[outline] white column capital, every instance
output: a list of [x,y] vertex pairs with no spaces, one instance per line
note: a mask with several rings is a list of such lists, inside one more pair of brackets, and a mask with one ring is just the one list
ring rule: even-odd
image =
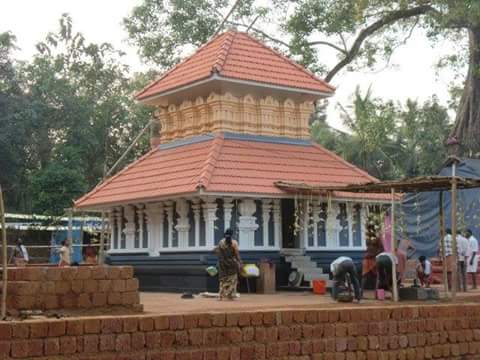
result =
[[214,223],[217,219],[216,215],[217,207],[217,203],[215,199],[211,198],[205,198],[203,205],[203,214],[205,222],[206,248],[213,248],[214,244]]

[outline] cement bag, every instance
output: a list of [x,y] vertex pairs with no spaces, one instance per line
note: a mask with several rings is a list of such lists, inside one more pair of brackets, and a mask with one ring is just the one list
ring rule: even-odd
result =
[[218,271],[216,267],[214,266],[210,266],[206,268],[207,273],[212,277],[216,276],[218,273]]
[[260,273],[260,271],[258,267],[254,264],[248,264],[244,266],[241,273],[242,276],[247,278],[254,277],[259,277]]

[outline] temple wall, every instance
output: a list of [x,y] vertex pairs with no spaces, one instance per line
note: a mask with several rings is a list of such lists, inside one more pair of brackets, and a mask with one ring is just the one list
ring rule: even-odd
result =
[[249,95],[237,97],[227,92],[223,94],[212,93],[206,97],[199,97],[194,101],[186,100],[179,104],[171,104],[167,107],[158,109],[156,116],[160,124],[160,142],[163,143],[182,138],[214,132],[230,132],[272,136],[282,136],[301,139],[309,139],[309,118],[314,110],[313,102],[309,101],[303,102],[296,102],[291,99],[280,101],[270,96],[260,98]]
[[368,306],[322,309],[317,308],[290,310],[226,313],[222,312],[198,314],[115,316],[0,322],[0,358],[5,359],[51,359],[62,360],[73,359],[124,360],[189,359],[249,359],[334,360],[441,359],[445,360],[478,359],[480,355],[480,304],[446,304],[442,305],[406,305]]

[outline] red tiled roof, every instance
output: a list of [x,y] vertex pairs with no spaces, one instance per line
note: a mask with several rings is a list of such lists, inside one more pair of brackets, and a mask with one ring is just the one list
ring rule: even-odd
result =
[[[86,208],[104,205],[146,201],[183,194],[195,193],[200,189],[207,193],[228,193],[270,195],[286,194],[274,184],[278,181],[299,181],[313,185],[326,186],[367,183],[376,179],[316,144],[309,143],[295,144],[254,140],[254,137],[244,139],[218,134],[210,139],[177,146],[168,145],[151,151],[113,177],[107,180],[75,203],[76,208]],[[364,199],[380,200],[376,194],[361,194]],[[348,198],[353,196],[339,193],[339,197]]]
[[325,93],[334,93],[334,88],[324,81],[291,60],[270,48],[246,33],[230,31],[218,36],[200,48],[192,55],[166,73],[135,96],[140,100],[186,85],[209,78],[215,73],[221,77],[239,80],[243,80],[286,87],[302,89]]

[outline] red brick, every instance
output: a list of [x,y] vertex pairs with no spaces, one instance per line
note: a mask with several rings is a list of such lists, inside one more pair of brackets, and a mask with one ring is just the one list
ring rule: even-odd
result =
[[263,321],[264,325],[274,325],[275,323],[276,317],[276,313],[272,312],[264,312],[263,315]]
[[73,308],[77,307],[78,299],[77,295],[76,295],[72,293],[66,293],[68,294],[61,295],[59,298],[59,303],[61,307],[66,308]]
[[378,337],[374,336],[370,336],[368,337],[369,349],[372,350],[376,350],[380,348],[379,341]]
[[89,279],[88,280],[84,280],[83,285],[83,291],[87,293],[93,293],[98,291],[98,282],[97,280]]
[[115,335],[111,334],[106,334],[104,335],[100,335],[99,338],[99,350],[100,352],[111,351],[115,350]]
[[106,267],[106,278],[111,280],[115,280],[120,279],[120,268],[116,266],[110,266]]
[[66,334],[69,335],[83,335],[83,320],[70,320],[66,322]]
[[184,320],[182,315],[171,315],[173,316],[169,316],[169,329],[172,330],[180,330],[184,328]]
[[91,294],[92,298],[92,300],[91,302],[93,307],[105,307],[107,304],[107,294],[98,292],[99,293],[95,293]]
[[92,274],[91,268],[86,266],[82,266],[77,268],[76,279],[79,280],[86,280],[91,278]]
[[45,295],[44,300],[45,304],[45,308],[46,310],[57,309],[61,306],[59,304],[59,300],[58,296],[54,295]]
[[110,318],[106,319],[103,319],[101,323],[101,327],[102,331],[103,334],[114,333],[121,333],[122,331],[123,326],[122,319],[120,318]]
[[264,343],[266,340],[266,329],[262,327],[256,327],[255,330],[255,341],[260,343]]
[[55,282],[53,281],[46,281],[42,283],[41,282],[40,290],[43,294],[47,294],[51,295],[55,294]]
[[335,347],[337,352],[342,352],[347,350],[348,342],[347,343],[347,338],[341,337],[342,338],[337,338],[335,339],[336,343]]
[[304,311],[298,310],[293,313],[293,321],[296,323],[302,324],[305,323],[306,312]]
[[302,341],[301,344],[301,354],[304,355],[309,355],[313,353],[313,345],[312,341],[308,340],[306,341]]
[[12,325],[8,323],[0,323],[0,340],[7,340],[12,338]]
[[29,341],[27,340],[16,340],[18,341],[13,341],[11,344],[11,354],[13,358],[25,358],[29,355],[29,351],[28,347]]
[[149,317],[143,317],[139,318],[139,327],[140,331],[146,332],[148,331],[152,331],[154,330],[154,326],[155,324],[153,318]]
[[33,281],[44,281],[46,277],[46,275],[45,268],[35,267],[31,267],[33,268],[24,268],[23,271],[24,271],[22,280]]
[[[343,337],[347,336],[348,330],[347,324],[341,323],[337,323],[335,326],[335,336],[339,337]],[[376,335],[373,333],[371,333],[371,335]]]
[[194,346],[203,345],[203,338],[204,340],[203,334],[203,330],[199,329],[192,329],[188,330],[189,337],[189,341],[190,345]]
[[132,266],[122,266],[120,269],[120,278],[123,279],[129,279],[133,278],[134,274],[134,270]]
[[71,291],[76,294],[81,294],[84,290],[84,280],[74,280],[76,281],[72,281],[71,286]]
[[261,344],[256,344],[255,347],[255,354],[254,359],[262,360],[266,358],[266,349],[265,345]]
[[137,331],[138,329],[138,319],[134,317],[123,318],[123,332],[132,333]]
[[35,322],[30,324],[30,338],[44,338],[48,336],[48,323],[44,322]]
[[278,328],[276,327],[270,327],[272,328],[268,328],[268,330],[266,333],[266,340],[268,343],[277,342],[278,338]]
[[231,328],[226,330],[226,335],[229,340],[233,343],[241,343],[243,338],[243,334],[241,330],[238,328]]
[[83,342],[84,352],[90,353],[94,353],[98,352],[99,348],[99,336],[97,335],[87,335],[83,336]]
[[[212,319],[210,315],[208,314],[201,314],[199,315],[198,316],[198,327],[203,328],[208,328],[212,326]],[[227,324],[228,322],[228,314],[227,316]],[[227,326],[229,326],[228,323]]]
[[293,322],[293,312],[289,311],[285,311],[281,312],[281,324],[284,325],[291,325]]
[[238,326],[238,322],[239,320],[240,314],[236,313],[227,313],[226,316],[226,325],[227,327]]
[[76,352],[77,350],[77,344],[76,337],[70,336],[60,337],[60,353],[63,354],[72,354]]
[[291,335],[290,327],[288,326],[279,326],[278,329],[278,339],[281,341],[285,341],[290,339]]
[[399,347],[399,337],[395,336],[390,336],[389,348],[392,350],[397,350]]
[[142,332],[136,332],[131,334],[131,344],[132,350],[139,351],[137,350],[142,350],[145,346],[145,334]]
[[55,293],[59,295],[63,295],[67,293],[71,290],[71,283],[67,281],[61,280],[63,281],[56,281],[55,284]]
[[198,325],[198,319],[197,315],[193,315],[184,315],[184,327],[185,329],[189,329],[196,328]]
[[340,311],[333,310],[329,310],[328,313],[328,321],[331,323],[335,323],[339,321],[340,317]]
[[87,334],[96,334],[100,333],[101,327],[102,326],[100,320],[101,319],[93,319],[89,318],[91,319],[86,319],[84,322],[84,333]]
[[103,266],[96,266],[91,268],[91,279],[98,280],[107,279],[107,267]]
[[292,341],[288,342],[288,353],[291,355],[299,355],[301,352],[301,345],[299,341]]
[[47,280],[54,281],[58,281],[62,279],[61,269],[57,268],[46,268],[45,275]]
[[116,280],[112,280],[112,283],[111,290],[117,292],[124,292],[126,291],[125,280],[118,279]]
[[25,323],[19,323],[17,322],[12,324],[12,337],[15,339],[25,339],[29,338],[30,330],[29,325]]
[[169,317],[167,316],[159,316],[154,318],[155,328],[157,330],[165,330],[169,329]]
[[357,347],[358,350],[364,351],[368,349],[368,339],[365,337],[356,337]]
[[139,287],[139,283],[138,279],[134,278],[132,279],[125,280],[125,291],[138,291]]
[[248,342],[253,341],[253,340],[255,336],[255,331],[253,327],[245,327],[247,328],[243,328],[242,331],[243,342]]
[[79,308],[87,308],[87,309],[92,307],[92,302],[90,296],[90,294],[83,293],[78,296],[78,303],[77,303]]
[[253,345],[242,345],[240,348],[241,359],[243,360],[247,360],[254,359],[255,357],[255,346]]
[[29,357],[38,357],[43,356],[44,352],[44,346],[43,348],[44,343],[43,340],[39,339],[30,339],[28,342],[28,353]]
[[164,331],[160,332],[160,345],[165,348],[170,347],[171,347],[174,345],[176,338],[175,332],[171,331]]
[[177,348],[189,346],[189,335],[187,331],[176,331],[175,334],[175,345]]
[[266,358],[269,359],[277,359],[279,354],[278,353],[278,345],[275,343],[271,343],[266,345]]
[[302,337],[302,333],[303,333],[301,325],[294,325],[290,327],[291,335],[291,340],[300,340]]
[[121,305],[122,303],[122,298],[121,293],[115,292],[109,292],[108,295],[107,303],[110,305]]
[[240,315],[238,321],[238,326],[243,327],[250,326],[250,314],[248,313],[240,313]]
[[125,352],[130,351],[131,347],[131,338],[130,334],[118,334],[116,338],[115,347],[115,351],[118,352]]
[[97,280],[97,288],[98,292],[101,292],[106,293],[110,291],[111,291],[112,285],[112,281],[110,280]]
[[77,272],[77,267],[66,267],[61,269],[61,274],[62,280],[65,280],[70,282],[76,278]]
[[7,359],[10,357],[11,345],[12,342],[10,341],[4,340],[6,341],[0,341],[0,359]]
[[65,335],[66,331],[66,325],[65,321],[52,321],[48,323],[48,336],[51,337],[56,337]]
[[140,301],[138,292],[123,292],[125,293],[121,293],[122,303],[122,305],[130,305],[139,304]]

